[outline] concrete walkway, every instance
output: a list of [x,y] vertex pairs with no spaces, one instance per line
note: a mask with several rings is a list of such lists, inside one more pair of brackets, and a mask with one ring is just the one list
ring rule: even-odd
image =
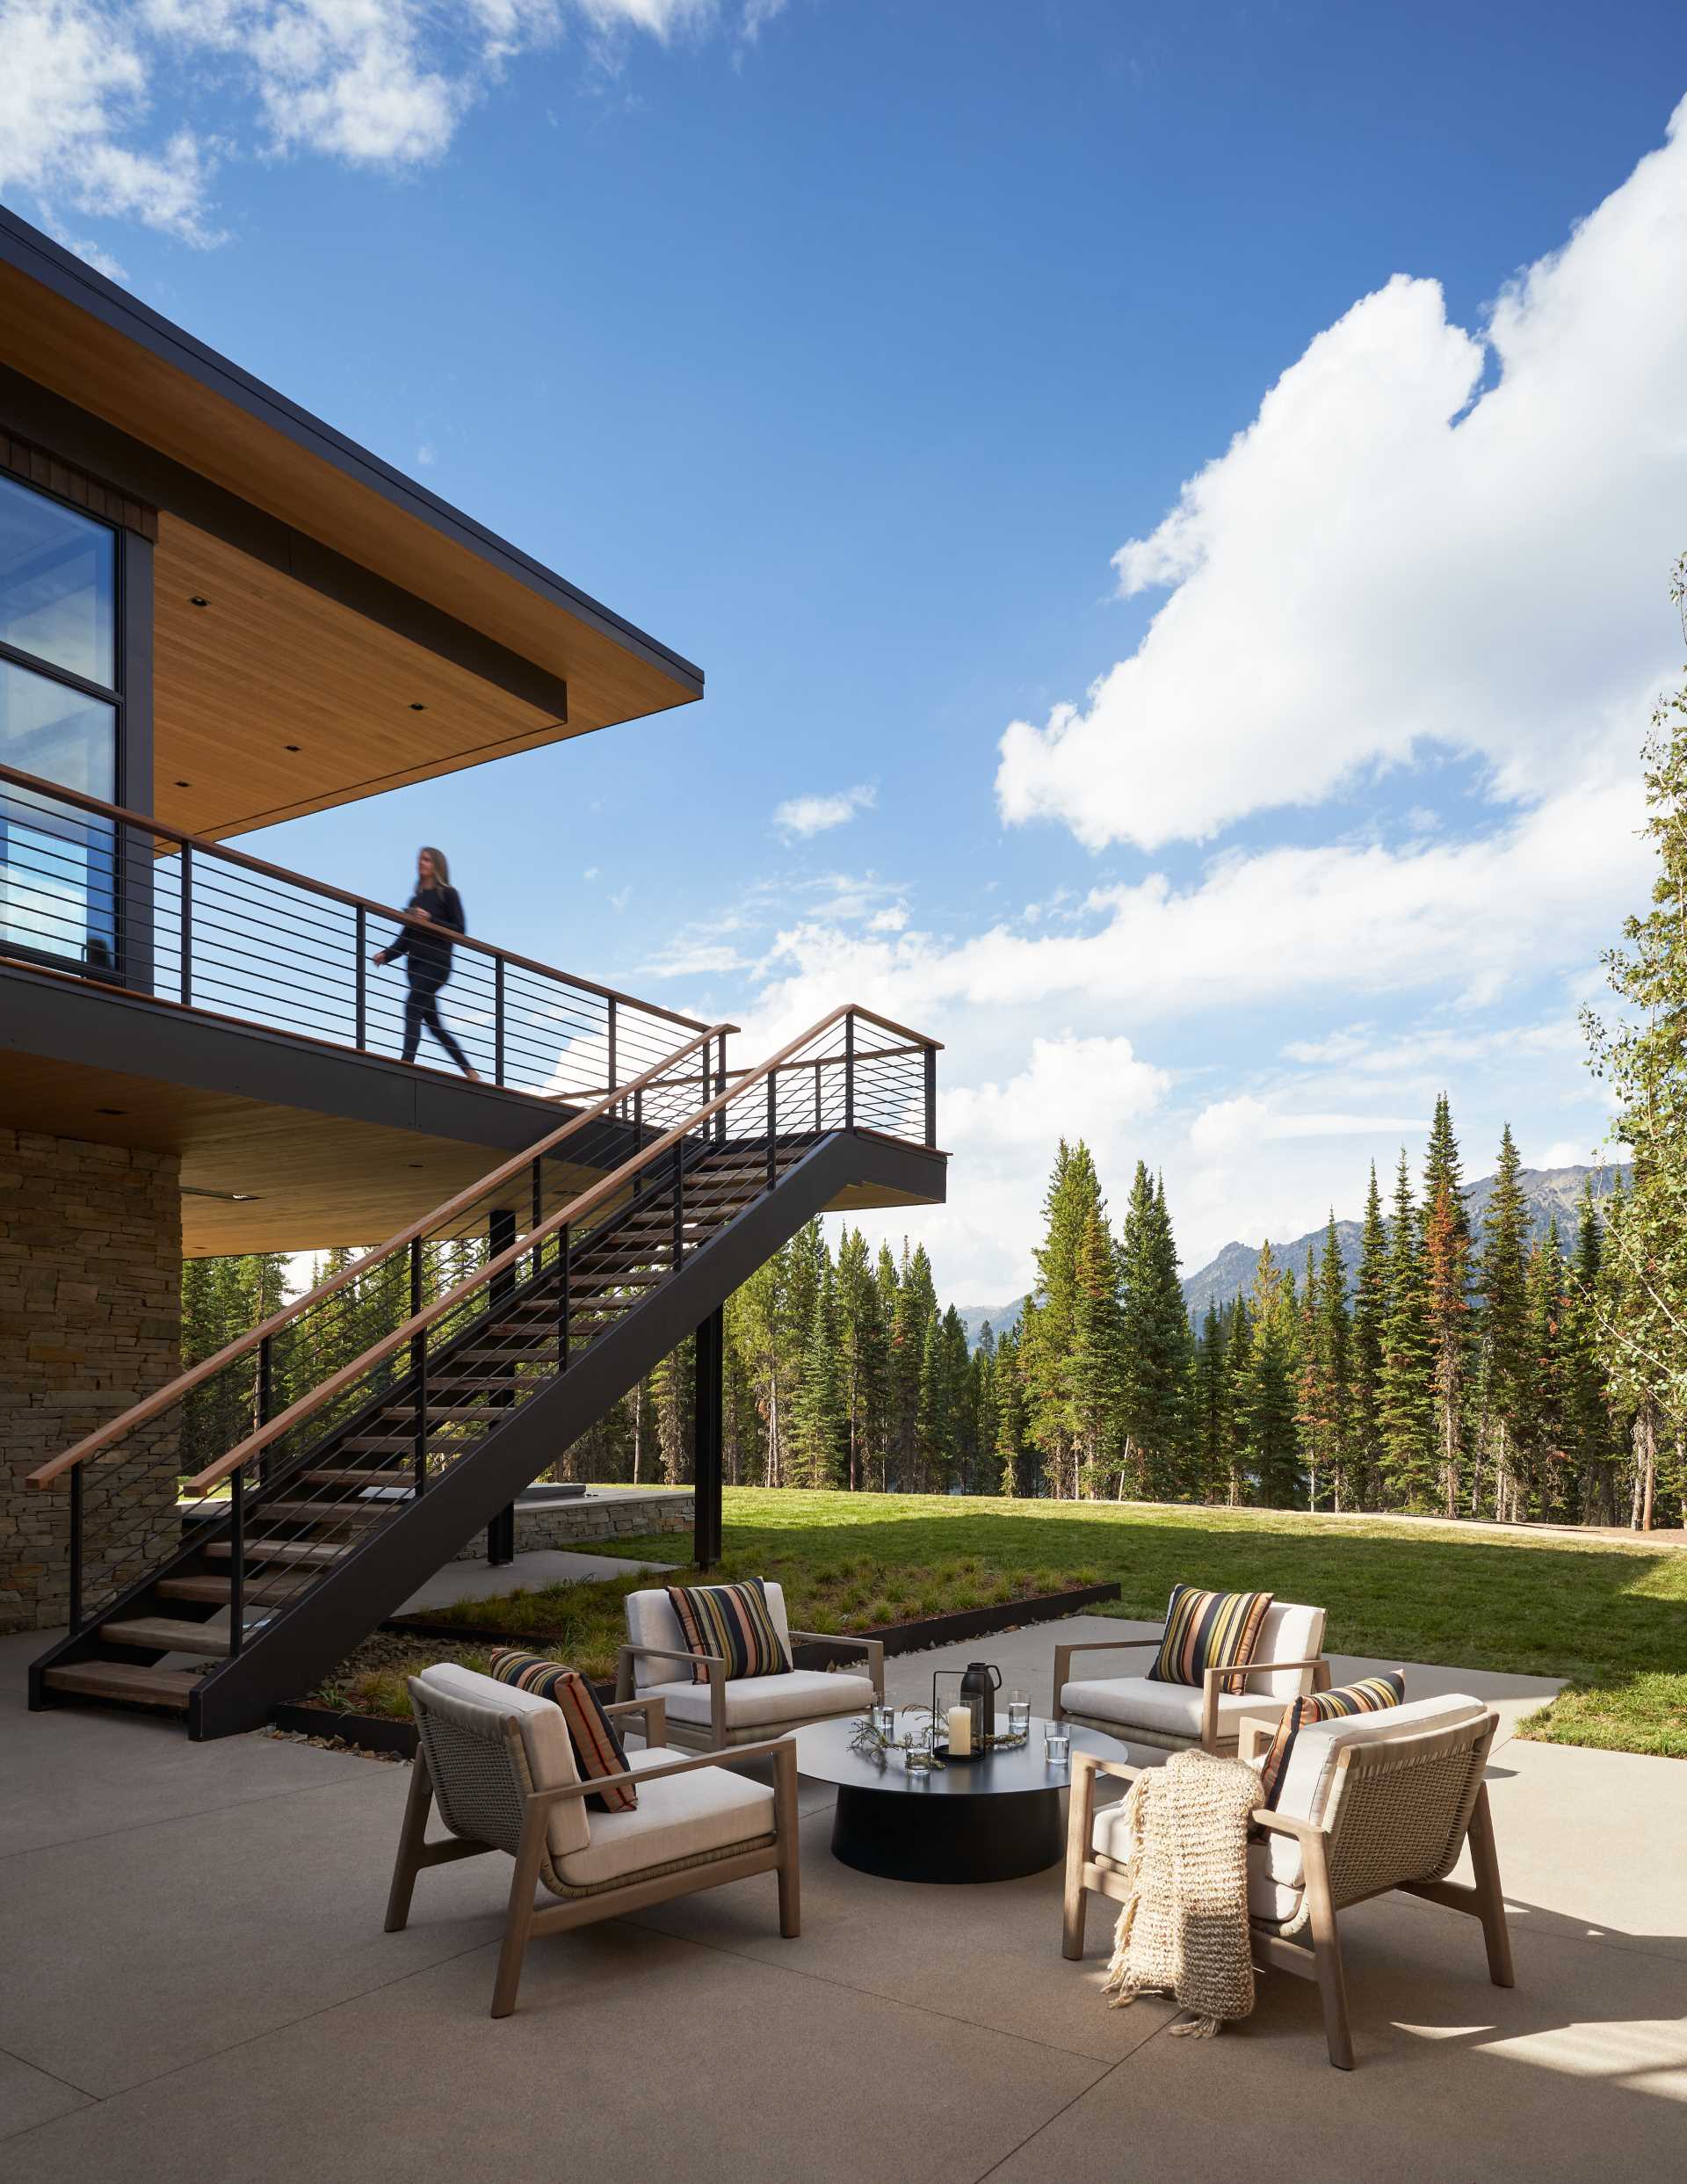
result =
[[660,1572],[677,1566],[672,1563],[600,1556],[560,1549],[542,1549],[517,1556],[511,1562],[500,1565],[463,1561],[448,1563],[401,1606],[399,1614],[419,1614],[464,1601],[500,1598],[517,1591],[582,1581],[590,1582],[643,1571]]
[[[24,1711],[23,1667],[40,1639],[0,1640],[0,2135],[7,2173],[37,2184],[404,2184],[475,2177],[645,2184],[651,2176],[767,2184],[1119,2184],[1119,2179],[1241,2177],[1263,2184],[1571,2180],[1679,2173],[1687,2114],[1687,1772],[1679,1763],[1519,1744],[1508,1727],[1548,1688],[1539,1680],[1408,1668],[1409,1689],[1472,1688],[1507,1716],[1491,1782],[1520,1984],[1491,1988],[1472,1923],[1404,1897],[1360,1908],[1345,1919],[1358,2071],[1329,2070],[1311,1986],[1271,1977],[1250,2020],[1212,2043],[1168,2039],[1169,2006],[1109,2011],[1099,1992],[1111,1920],[1097,1905],[1082,1966],[1060,1957],[1058,1873],[986,1889],[923,1889],[870,1880],[829,1859],[829,1790],[805,1784],[803,1936],[780,1941],[769,1876],[534,1945],[516,2016],[496,2025],[486,2016],[508,1867],[474,1860],[424,1875],[408,1932],[380,1931],[407,1770],[257,1736],[191,1746],[175,1728],[134,1715]],[[1047,1626],[891,1664],[894,1696],[921,1698],[933,1666],[988,1657],[1045,1708],[1053,1630]],[[1124,1635],[1131,1627],[1085,1619],[1060,1627],[1061,1637]]]

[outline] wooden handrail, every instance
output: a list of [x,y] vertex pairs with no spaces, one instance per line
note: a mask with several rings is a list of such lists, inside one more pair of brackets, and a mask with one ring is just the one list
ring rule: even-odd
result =
[[[86,810],[113,824],[148,832],[214,859],[221,859],[342,904],[436,935],[447,931],[433,922],[267,861],[207,838],[196,836],[150,817],[0,763],[0,778],[54,801]],[[701,1021],[523,955],[474,935],[449,931],[449,944],[501,960],[565,985],[700,1033],[710,1028]]]
[[[188,1482],[189,1491],[203,1495],[380,1361],[398,1351],[456,1307],[467,1295],[510,1267],[563,1227],[573,1223],[615,1194],[637,1173],[754,1085],[774,1073],[803,1047],[851,1013],[865,1016],[871,1013],[847,1004],[839,1005],[763,1063],[735,1087],[719,1094],[684,1121],[459,1283],[455,1288],[408,1319],[309,1393],[302,1397]],[[886,1025],[901,1034],[902,1027]]]
[[129,1432],[166,1411],[235,1359],[250,1353],[309,1309],[343,1288],[377,1263],[445,1222],[532,1165],[582,1128],[720,1035],[735,1032],[737,1027],[722,1022],[684,1043],[665,1059],[508,1160],[300,1297],[28,1476],[27,1484],[43,1489]]

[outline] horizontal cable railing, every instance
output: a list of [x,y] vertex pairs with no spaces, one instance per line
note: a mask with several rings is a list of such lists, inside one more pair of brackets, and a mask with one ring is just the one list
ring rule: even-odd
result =
[[[700,1022],[336,888],[0,765],[0,954],[241,1022],[383,1057],[404,1058],[408,976],[403,961],[379,967],[373,959],[407,930],[417,947],[450,955],[440,1010],[479,1076],[494,1085],[571,1102],[610,1092],[661,1061],[679,1031],[704,1032]],[[421,1065],[445,1066],[424,1031]]]
[[[173,1579],[184,1601],[228,1606],[231,1651],[290,1607],[373,1527],[392,1520],[637,1306],[823,1136],[855,1128],[932,1145],[935,1045],[854,1007],[835,1012],[749,1074],[727,1071],[721,1026],[442,1208],[423,1229],[400,1237],[32,1476],[32,1484],[70,1490],[73,1627],[90,1620],[200,1524],[214,1571]],[[705,1063],[710,1097],[697,1100]]]

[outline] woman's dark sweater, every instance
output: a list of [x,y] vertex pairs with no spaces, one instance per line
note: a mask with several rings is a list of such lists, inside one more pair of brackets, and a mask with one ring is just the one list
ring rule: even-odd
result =
[[450,975],[453,949],[446,932],[466,932],[466,921],[461,900],[454,886],[419,888],[406,907],[411,911],[425,911],[437,932],[420,925],[406,925],[387,951],[389,961],[406,956],[411,983],[442,984]]

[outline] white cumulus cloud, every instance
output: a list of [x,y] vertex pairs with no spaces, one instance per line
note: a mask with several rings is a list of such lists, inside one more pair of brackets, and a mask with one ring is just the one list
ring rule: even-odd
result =
[[772,816],[774,827],[789,838],[805,839],[848,823],[859,811],[872,808],[876,801],[876,787],[865,783],[842,792],[801,795],[784,801],[776,808]]
[[996,787],[1004,818],[1063,822],[1086,846],[1206,839],[1251,812],[1320,802],[1339,789],[1437,745],[1479,757],[1498,796],[1529,800],[1567,789],[1633,750],[1635,714],[1676,658],[1654,606],[1687,498],[1687,438],[1680,421],[1687,348],[1687,101],[1659,148],[1576,229],[1561,250],[1530,267],[1473,330],[1450,323],[1438,282],[1400,274],[1316,337],[1266,395],[1252,424],[1184,487],[1176,509],[1115,557],[1122,592],[1170,591],[1136,650],[1039,727],[1019,720],[1003,736]]

